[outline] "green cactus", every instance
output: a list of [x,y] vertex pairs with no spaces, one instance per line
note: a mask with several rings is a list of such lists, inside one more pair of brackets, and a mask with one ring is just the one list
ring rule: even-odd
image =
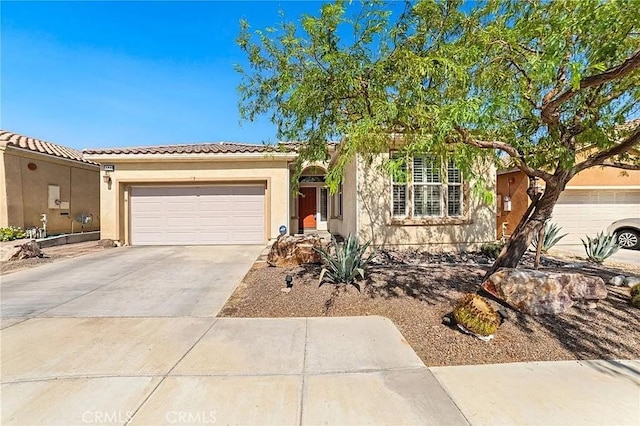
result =
[[[565,234],[558,236],[561,227],[556,224],[548,221],[545,225],[545,229],[543,239],[541,250],[542,253],[546,253],[558,242],[568,234]],[[538,239],[536,234],[532,242],[533,247],[537,249]]]
[[605,234],[601,231],[593,239],[586,235],[587,241],[582,240],[588,260],[588,261],[600,264],[606,259],[618,251],[620,247],[614,234]]
[[476,294],[469,293],[464,295],[458,302],[453,311],[453,316],[457,323],[469,331],[482,336],[488,336],[494,334],[500,324],[500,316],[489,304],[486,300]]

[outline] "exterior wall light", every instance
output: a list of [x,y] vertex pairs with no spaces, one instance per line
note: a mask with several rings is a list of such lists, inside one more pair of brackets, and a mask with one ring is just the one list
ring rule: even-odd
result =
[[511,197],[507,195],[503,199],[503,211],[506,212],[511,212],[512,210],[512,206]]

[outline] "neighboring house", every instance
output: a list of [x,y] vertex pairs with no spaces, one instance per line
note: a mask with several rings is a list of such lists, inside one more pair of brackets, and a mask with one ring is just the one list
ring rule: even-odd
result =
[[[94,230],[98,230],[100,225],[99,165],[84,159],[78,150],[6,131],[0,129],[0,227],[18,226],[24,229],[43,226],[41,216],[46,214],[48,234],[55,234]],[[81,215],[85,218],[84,223],[75,220]]]
[[[568,234],[557,245],[573,245],[580,244],[585,235],[595,236],[598,232],[605,231],[612,222],[623,218],[640,217],[640,171],[625,171],[609,167],[593,167],[583,171],[570,180],[555,206],[551,221],[562,227],[561,234]],[[529,185],[529,178],[517,168],[498,172],[497,183],[497,200],[498,207],[497,224],[497,237],[501,238],[503,228],[506,236],[511,235],[530,203],[526,191]],[[511,198],[511,211],[505,211],[504,201],[507,196]]]
[[[339,192],[331,196],[325,184],[326,164],[311,164],[302,171],[297,194],[292,191],[291,180],[296,153],[295,144],[284,144],[276,149],[260,145],[226,143],[84,150],[84,157],[102,165],[101,197],[102,237],[121,241],[134,245],[189,244],[261,244],[278,236],[282,226],[289,234],[325,230],[342,236],[355,235],[362,241],[372,240],[376,246],[425,247],[444,250],[476,247],[495,238],[495,207],[483,204],[470,193],[473,182],[464,182],[453,165],[436,174],[425,156],[411,160],[405,183],[395,182],[375,165],[368,165],[359,157],[353,159],[347,169]],[[488,167],[483,170],[494,181],[495,169]],[[334,162],[337,154],[333,144],[329,149]]]

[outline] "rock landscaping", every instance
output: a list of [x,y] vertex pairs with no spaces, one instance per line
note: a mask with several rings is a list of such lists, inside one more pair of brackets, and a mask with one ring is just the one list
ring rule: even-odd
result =
[[268,264],[272,266],[295,266],[310,263],[320,263],[321,259],[319,254],[313,248],[322,248],[321,238],[316,235],[301,235],[297,236],[287,235],[282,235],[275,241],[270,250],[267,259]]
[[[40,248],[36,252],[37,244],[29,242],[19,241],[2,242],[0,248],[3,254],[2,260],[0,262],[0,275],[2,275],[34,267],[53,262],[60,259],[80,256],[94,252],[104,250],[104,248],[98,245],[96,241],[92,241],[49,247],[45,248],[43,252]],[[20,254],[14,257],[17,248],[21,248],[18,253],[27,253],[20,247],[24,245],[29,245],[28,251],[30,257],[19,258]],[[18,244],[18,247],[12,247]]]
[[[586,359],[640,359],[640,310],[632,305],[629,287],[606,284],[616,275],[639,276],[640,269],[629,265],[622,269],[584,263],[570,263],[564,259],[543,255],[540,270],[548,275],[580,274],[593,284],[592,296],[573,299],[573,306],[555,315],[531,315],[520,311],[506,310],[506,318],[493,333],[494,339],[484,341],[460,331],[452,317],[453,310],[467,294],[477,292],[491,260],[478,253],[437,254],[384,251],[377,254],[368,268],[365,280],[360,281],[361,292],[354,286],[317,285],[322,265],[305,265],[293,267],[270,267],[264,263],[256,263],[222,310],[219,316],[240,317],[289,317],[381,315],[391,319],[427,366],[436,366],[514,362]],[[286,286],[285,278],[288,274],[293,278],[291,290],[286,294],[280,290]],[[533,264],[533,255],[527,254],[522,263],[530,269]],[[500,305],[490,300],[493,311],[504,312]],[[587,309],[597,299],[596,309]],[[577,296],[565,288],[569,297]],[[601,283],[606,290],[606,298],[602,293]],[[488,310],[494,322],[496,317]]]
[[603,279],[597,276],[591,276],[578,273],[552,272],[524,269],[516,269],[504,268],[495,272],[482,284],[482,288],[491,294],[519,311],[532,315],[557,314],[565,312],[577,303],[593,308],[596,302],[606,298],[607,292]]

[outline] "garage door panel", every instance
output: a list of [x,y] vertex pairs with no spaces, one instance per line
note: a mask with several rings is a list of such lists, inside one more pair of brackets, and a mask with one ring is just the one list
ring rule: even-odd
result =
[[175,228],[179,229],[186,228],[195,228],[198,222],[196,217],[186,217],[182,218],[174,217],[167,217],[164,225],[171,228]]
[[265,202],[263,185],[248,186],[139,187],[131,188],[131,228],[132,244],[137,245],[179,244],[183,245],[202,244],[258,244],[264,242],[265,235],[264,228]]
[[254,240],[254,235],[256,235],[252,232],[235,232],[233,237],[235,241],[239,243],[243,243],[252,244]]
[[169,212],[174,212],[182,214],[186,214],[193,213],[198,207],[196,200],[190,201],[191,200],[183,202],[178,202],[174,201],[166,203],[166,210]]
[[551,221],[562,227],[561,234],[569,234],[560,241],[558,245],[575,244],[580,244],[585,235],[594,236],[599,232],[606,231],[607,227],[613,222],[620,219],[640,216],[640,191],[590,190],[564,190],[555,206]]
[[228,214],[230,210],[230,206],[231,200],[225,200],[221,199],[214,201],[201,201],[199,204],[199,209],[201,212],[216,213]]

